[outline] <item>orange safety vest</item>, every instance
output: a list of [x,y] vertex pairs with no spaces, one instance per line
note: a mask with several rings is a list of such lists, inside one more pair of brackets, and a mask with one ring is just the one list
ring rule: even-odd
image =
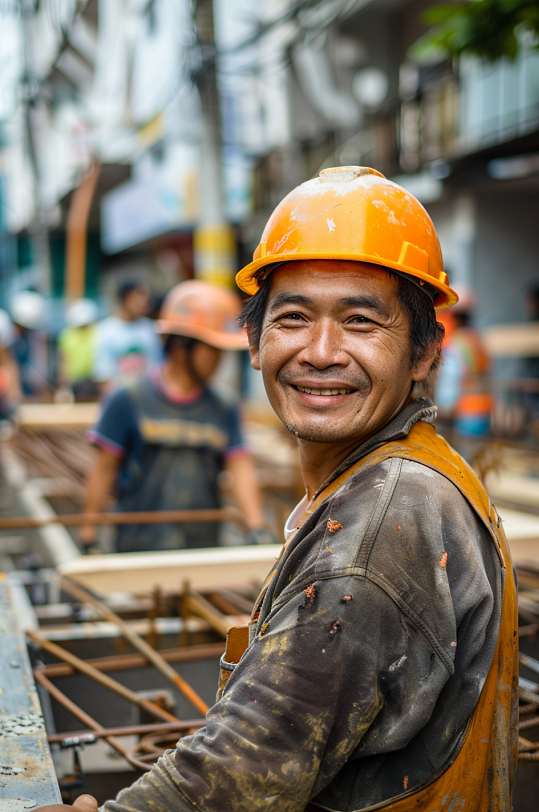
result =
[[[300,520],[300,526],[353,474],[364,467],[376,465],[390,458],[398,457],[424,464],[449,479],[464,495],[488,529],[500,560],[502,569],[502,611],[497,644],[492,663],[475,709],[470,717],[453,761],[425,785],[413,788],[385,802],[360,811],[386,810],[395,812],[509,812],[518,755],[518,636],[517,597],[510,553],[501,522],[483,486],[472,469],[436,432],[432,425],[420,421],[414,424],[406,438],[388,443],[359,460],[325,488],[307,509]],[[305,812],[321,809],[310,804]],[[237,650],[236,657],[228,662],[239,662]]]
[[452,333],[450,345],[457,350],[463,359],[466,371],[462,382],[462,392],[456,404],[456,414],[463,417],[482,416],[489,416],[493,407],[493,397],[489,390],[489,385],[487,376],[490,368],[490,361],[479,335],[476,331],[470,328],[459,328]]

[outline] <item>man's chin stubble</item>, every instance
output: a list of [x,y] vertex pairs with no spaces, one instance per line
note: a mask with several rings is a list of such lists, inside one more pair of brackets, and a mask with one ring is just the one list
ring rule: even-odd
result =
[[352,438],[348,431],[335,429],[337,428],[321,430],[319,428],[301,427],[296,424],[287,422],[281,419],[286,429],[299,440],[323,444],[324,443],[336,443],[347,440],[351,440]]

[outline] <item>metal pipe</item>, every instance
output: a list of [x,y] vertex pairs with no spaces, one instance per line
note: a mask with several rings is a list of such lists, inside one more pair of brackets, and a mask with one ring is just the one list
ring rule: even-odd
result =
[[[162,723],[122,726],[111,728],[104,728],[100,730],[94,729],[55,734],[48,737],[49,744],[60,743],[66,740],[73,738],[83,737],[91,733],[97,738],[105,738],[109,737],[153,734],[162,734],[193,730],[202,727],[205,723],[205,719],[196,719],[173,723]],[[39,668],[39,672],[43,675],[43,669]],[[72,702],[66,696],[67,702]],[[57,687],[51,684],[53,688]]]
[[97,599],[86,590],[65,576],[61,581],[61,587],[76,599],[91,605],[106,619],[116,624],[126,639],[174,686],[178,689],[189,702],[204,716],[210,708],[196,692],[149,643],[141,637],[121,618],[105,604]]
[[[224,653],[224,646],[223,642],[218,642],[177,649],[168,649],[160,651],[161,656],[168,662],[181,663],[207,659],[218,658]],[[148,666],[150,665],[144,655],[132,653],[134,654],[119,655],[85,660],[90,664],[102,671],[117,671]],[[73,675],[77,670],[67,663],[54,663],[45,665],[41,671],[49,677],[55,678]]]
[[143,698],[128,688],[100,671],[75,655],[52,642],[47,640],[39,634],[33,631],[27,631],[27,636],[36,642],[44,649],[57,658],[72,665],[75,669],[125,700],[144,709],[153,716],[165,721],[178,722],[176,717],[149,700]]
[[0,518],[0,530],[11,529],[32,529],[54,524],[66,526],[146,524],[215,522],[226,521],[233,521],[245,529],[245,522],[240,512],[233,507],[218,509],[196,510],[145,511],[135,512],[114,512],[58,515],[47,517],[10,517]]

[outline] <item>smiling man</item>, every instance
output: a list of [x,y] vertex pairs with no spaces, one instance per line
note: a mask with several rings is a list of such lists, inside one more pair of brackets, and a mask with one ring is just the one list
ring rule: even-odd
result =
[[164,755],[150,773],[105,806],[106,812],[138,812],[165,809],[186,812],[297,812],[316,809],[350,812],[354,810],[508,812],[516,762],[517,667],[515,586],[507,546],[498,517],[476,475],[433,429],[436,407],[419,391],[438,361],[442,336],[434,311],[457,300],[444,274],[438,241],[428,214],[411,195],[370,168],[343,167],[329,170],[290,193],[271,216],[252,263],[238,274],[238,285],[252,296],[244,312],[253,367],[261,370],[271,404],[287,428],[298,438],[306,495],[287,522],[285,547],[256,605],[243,657],[224,655],[220,699],[208,713],[206,726]]

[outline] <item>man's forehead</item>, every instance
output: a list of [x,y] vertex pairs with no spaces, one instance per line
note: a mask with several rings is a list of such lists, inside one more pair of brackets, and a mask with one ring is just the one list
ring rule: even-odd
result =
[[339,295],[348,290],[351,294],[366,291],[376,291],[377,295],[388,300],[394,300],[398,284],[396,278],[386,268],[369,263],[340,260],[304,260],[284,263],[273,271],[270,298],[287,291],[297,292],[298,288],[308,287],[312,289],[321,288],[319,292],[326,296]]

